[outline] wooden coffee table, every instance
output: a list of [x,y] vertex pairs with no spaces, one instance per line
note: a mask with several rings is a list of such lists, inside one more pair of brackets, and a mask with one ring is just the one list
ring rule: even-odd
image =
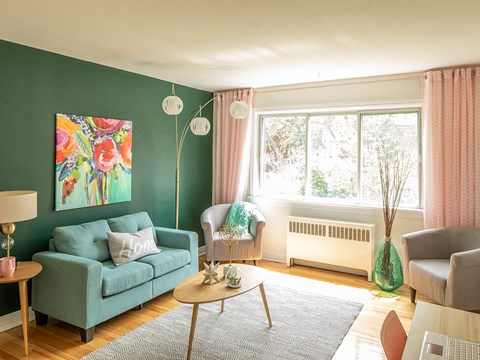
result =
[[[223,277],[220,282],[211,285],[203,284],[203,271],[192,275],[180,283],[174,290],[173,295],[176,300],[182,303],[189,304],[193,304],[193,308],[188,349],[187,360],[189,360],[191,355],[196,322],[198,313],[199,305],[210,302],[221,301],[221,313],[224,309],[224,300],[243,294],[257,287],[259,287],[270,328],[272,324],[267,301],[263,284],[267,277],[268,271],[262,268],[241,264],[234,265],[240,267],[243,273],[244,280],[241,288],[229,288],[226,283]],[[220,275],[224,270],[220,268]]]

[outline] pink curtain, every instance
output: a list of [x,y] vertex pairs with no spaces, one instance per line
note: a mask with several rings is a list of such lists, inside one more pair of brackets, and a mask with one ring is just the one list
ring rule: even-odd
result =
[[424,98],[423,113],[426,135],[425,194],[425,211],[424,220],[426,228],[457,226],[480,226],[480,72],[480,68],[462,68],[427,72],[424,81]]
[[216,93],[217,97],[215,101],[215,114],[214,118],[215,124],[214,185],[214,204],[230,203],[236,200],[240,180],[242,159],[244,151],[247,133],[249,118],[245,119],[233,119],[229,112],[229,108],[232,102],[238,100],[246,101],[251,109],[253,94],[253,89],[242,89],[227,91]]

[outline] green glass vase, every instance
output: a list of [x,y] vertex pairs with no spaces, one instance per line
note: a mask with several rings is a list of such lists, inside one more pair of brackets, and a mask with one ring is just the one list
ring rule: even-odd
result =
[[403,283],[403,271],[400,259],[395,247],[391,242],[390,238],[385,238],[375,257],[375,262],[372,277],[373,282],[381,289],[385,291],[393,291],[400,287]]

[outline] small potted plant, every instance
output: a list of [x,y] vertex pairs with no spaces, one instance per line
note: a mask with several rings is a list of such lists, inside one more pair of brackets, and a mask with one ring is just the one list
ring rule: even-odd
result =
[[237,288],[241,287],[243,275],[241,270],[240,267],[236,266],[231,266],[227,272],[226,274],[226,278],[227,286],[231,288]]

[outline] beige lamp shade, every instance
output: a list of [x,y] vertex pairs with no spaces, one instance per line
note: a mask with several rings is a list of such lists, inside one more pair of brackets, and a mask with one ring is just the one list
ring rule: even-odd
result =
[[21,190],[17,191],[0,191],[0,224],[11,223],[28,220],[37,217],[37,192],[28,190]]

